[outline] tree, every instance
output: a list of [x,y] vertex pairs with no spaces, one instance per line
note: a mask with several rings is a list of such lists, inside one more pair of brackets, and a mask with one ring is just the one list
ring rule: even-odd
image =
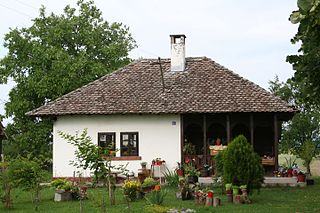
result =
[[32,203],[33,202],[35,206],[35,211],[37,211],[40,200],[40,193],[43,187],[40,185],[45,179],[46,181],[46,172],[41,168],[40,164],[34,161],[31,161],[27,159],[22,158],[20,159],[16,159],[9,162],[8,171],[8,175],[13,183],[14,187],[21,187],[23,190],[31,192]]
[[290,21],[295,24],[299,23],[298,31],[292,39],[292,43],[301,43],[301,48],[297,51],[301,54],[287,56],[287,61],[292,64],[295,71],[294,76],[292,80],[297,83],[302,87],[300,89],[306,104],[312,104],[320,106],[320,21],[319,23],[320,15],[320,0],[298,0],[298,11],[293,11],[290,17]]
[[295,115],[292,120],[288,122],[287,126],[284,126],[283,131],[280,148],[280,153],[291,153],[297,156],[302,159],[307,169],[307,173],[311,174],[310,165],[313,158],[318,156],[320,152],[320,125],[319,127],[320,120],[320,116],[319,112],[302,112]]
[[[93,172],[94,182],[95,183],[102,181],[104,185],[107,185],[107,189],[109,196],[110,204],[113,205],[115,204],[115,180],[112,171],[118,171],[121,173],[127,172],[126,167],[128,165],[112,165],[112,158],[114,157],[114,153],[119,150],[113,150],[113,144],[108,144],[110,145],[104,148],[98,146],[93,143],[91,138],[87,134],[87,129],[85,129],[79,137],[78,133],[74,136],[63,132],[59,132],[59,135],[69,143],[76,147],[75,156],[76,160],[69,163],[77,168],[85,170],[88,169]],[[106,202],[103,198],[103,204]]]
[[43,105],[63,95],[129,63],[128,52],[136,46],[134,40],[129,32],[129,28],[119,23],[109,23],[103,19],[101,11],[97,9],[92,1],[86,2],[79,0],[76,8],[66,6],[62,15],[51,14],[47,16],[44,6],[40,9],[39,16],[33,20],[32,27],[11,29],[6,35],[4,45],[8,50],[7,55],[0,60],[0,83],[6,83],[9,79],[13,79],[17,85],[9,92],[9,101],[5,104],[6,117],[12,117],[13,123],[8,125],[6,129],[8,139],[5,143],[5,151],[7,156],[16,157],[17,155],[28,156],[32,159],[37,157],[47,161],[51,159],[52,129],[52,120],[48,118],[29,118],[24,113]]
[[269,82],[270,86],[269,89],[274,95],[278,96],[284,100],[296,104],[296,106],[300,111],[300,113],[295,114],[292,119],[286,123],[282,127],[282,137],[281,142],[279,147],[281,153],[290,153],[296,155],[302,159],[306,167],[309,174],[311,174],[310,167],[311,162],[313,158],[317,157],[320,153],[320,113],[317,107],[306,104],[303,95],[300,91],[301,85],[295,82],[290,79],[285,83],[283,82],[279,82],[277,76],[274,81]]
[[231,183],[238,186],[243,185],[247,185],[249,191],[255,188],[259,189],[263,181],[264,171],[263,167],[261,163],[261,159],[259,155],[255,153],[252,146],[248,142],[246,138],[242,134],[233,140],[223,152],[223,176],[225,183]]

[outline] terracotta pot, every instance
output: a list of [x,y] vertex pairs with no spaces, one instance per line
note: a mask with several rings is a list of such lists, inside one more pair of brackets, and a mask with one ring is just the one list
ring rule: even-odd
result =
[[243,196],[247,196],[248,195],[247,190],[248,189],[241,189],[242,194]]
[[208,206],[212,206],[213,204],[213,198],[211,197],[206,197],[206,201],[205,205]]
[[297,179],[298,177],[298,182],[305,182],[305,175],[303,174],[298,174]]
[[184,169],[177,169],[177,171],[176,171],[178,176],[180,177],[184,177]]
[[160,191],[161,187],[160,185],[155,185],[154,190],[156,191]]
[[233,195],[231,194],[227,194],[227,198],[228,202],[232,202],[231,203],[233,202]]
[[233,200],[235,204],[241,204],[241,196],[239,195],[235,195],[234,198],[234,200]]
[[220,198],[214,198],[213,201],[213,206],[216,207],[221,205],[221,201]]

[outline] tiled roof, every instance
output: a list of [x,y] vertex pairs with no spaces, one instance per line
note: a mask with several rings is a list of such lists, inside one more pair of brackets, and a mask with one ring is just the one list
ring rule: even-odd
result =
[[208,58],[204,57],[200,58],[188,58],[185,72],[170,72],[170,59],[162,59],[161,64],[163,72],[163,78],[164,86],[163,88],[160,66],[157,59],[144,59],[136,61],[87,85],[75,90],[48,104],[27,113],[27,115],[37,116],[79,114],[117,114],[140,113],[150,113],[154,114],[163,113],[212,113],[235,112],[294,112],[295,109],[277,97],[255,84],[243,78]]

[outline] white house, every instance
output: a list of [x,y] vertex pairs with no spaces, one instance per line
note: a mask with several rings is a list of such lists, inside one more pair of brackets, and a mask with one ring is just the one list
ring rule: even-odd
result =
[[53,129],[53,177],[70,177],[76,169],[68,163],[74,159],[74,148],[58,135],[58,131],[73,134],[87,128],[89,135],[95,144],[103,146],[108,143],[114,142],[119,150],[113,162],[122,164],[129,163],[127,168],[137,174],[141,161],[147,161],[149,166],[153,159],[158,158],[165,160],[168,168],[175,168],[178,162],[183,161],[185,157],[182,151],[185,142],[190,142],[196,146],[196,156],[198,165],[211,161],[207,145],[213,140],[220,138],[225,145],[239,134],[244,134],[260,155],[270,155],[275,161],[265,167],[273,169],[277,165],[278,147],[281,122],[291,118],[295,109],[257,85],[241,77],[210,59],[205,57],[191,58],[185,58],[185,35],[171,35],[171,59],[144,59],[138,60],[95,81],[63,96],[58,99],[28,113],[31,116],[50,116],[55,118]]

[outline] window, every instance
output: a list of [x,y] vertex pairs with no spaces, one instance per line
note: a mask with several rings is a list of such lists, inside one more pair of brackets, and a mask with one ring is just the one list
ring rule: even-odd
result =
[[110,146],[111,143],[112,145],[112,150],[115,151],[115,143],[116,145],[115,137],[115,133],[113,132],[107,132],[103,133],[98,133],[98,145],[103,148],[105,148],[109,146]]
[[127,132],[125,133],[120,133],[120,142],[121,150],[120,148],[121,154],[121,156],[139,156],[139,152],[138,145],[139,145],[138,138],[138,132]]

